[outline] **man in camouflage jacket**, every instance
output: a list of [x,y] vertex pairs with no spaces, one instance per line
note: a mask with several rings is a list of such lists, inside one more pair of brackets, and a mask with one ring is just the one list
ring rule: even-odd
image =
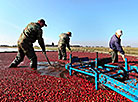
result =
[[67,60],[66,47],[67,45],[67,47],[71,52],[70,43],[69,45],[71,34],[73,33],[69,32],[66,32],[68,33],[63,33],[59,35],[60,38],[58,44],[58,59],[63,60],[61,59],[66,60]]
[[45,24],[45,21],[43,19],[39,19],[37,23],[32,22],[29,24],[27,26],[23,31],[20,36],[17,43],[18,45],[18,52],[16,57],[9,67],[11,68],[13,67],[17,67],[17,65],[21,63],[23,60],[25,55],[29,58],[31,62],[30,65],[31,68],[37,69],[37,57],[34,50],[33,45],[33,44],[37,39],[40,46],[41,47],[44,54],[46,53],[45,50],[45,46],[44,41],[42,37],[42,30],[41,28],[48,25]]

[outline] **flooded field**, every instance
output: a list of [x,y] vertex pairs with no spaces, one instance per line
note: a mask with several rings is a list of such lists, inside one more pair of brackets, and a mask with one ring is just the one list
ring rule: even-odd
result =
[[[16,55],[18,53],[0,53],[0,100],[4,102],[9,101],[7,102],[20,101],[24,101],[22,102],[29,101],[39,101],[58,102],[56,101],[63,102],[78,102],[82,101],[97,102],[106,102],[110,100],[113,102],[131,102],[130,100],[114,91],[110,90],[106,90],[102,88],[101,88],[97,91],[95,90],[95,86],[94,82],[90,82],[93,80],[87,80],[85,75],[79,73],[77,74],[74,72],[71,73],[74,75],[70,76],[69,73],[65,71],[64,65],[70,60],[64,61],[58,60],[58,52],[54,51],[55,52],[50,51],[52,52],[47,52],[47,55],[50,61],[53,66],[49,66],[42,52],[36,52],[36,53],[38,60],[38,70],[33,70],[29,67],[30,65],[30,60],[26,57],[25,57],[23,62],[17,67],[19,68],[8,68],[9,65],[12,61]],[[72,54],[73,56],[84,57],[88,57],[88,55],[90,59],[94,59],[97,55],[94,53],[80,52],[73,52]],[[99,57],[102,58],[109,57],[109,55],[107,54],[103,54],[99,53]],[[135,57],[131,57],[127,56],[128,59],[132,61],[138,61]],[[119,61],[122,61],[121,57],[119,55]],[[66,58],[69,59],[69,56]],[[69,53],[66,54],[69,55]]]
[[37,69],[39,73],[40,71],[41,75],[48,75],[58,77],[64,77],[63,74],[65,70],[64,66],[66,65],[64,63],[60,63],[56,61],[55,62],[51,62],[52,66],[49,65],[48,62],[38,62],[38,69]]
[[17,51],[19,49],[15,48],[10,48],[4,47],[0,47],[0,52],[4,52],[13,51]]

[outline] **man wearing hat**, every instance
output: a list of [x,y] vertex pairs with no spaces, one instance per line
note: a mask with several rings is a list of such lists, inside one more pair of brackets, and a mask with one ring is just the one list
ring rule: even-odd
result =
[[37,20],[39,21],[35,23],[33,22],[29,23],[23,31],[20,36],[17,43],[18,47],[18,51],[17,55],[14,60],[10,65],[9,68],[16,67],[22,62],[25,56],[25,55],[30,59],[31,63],[30,62],[30,67],[36,70],[37,68],[37,57],[34,50],[33,45],[33,44],[37,39],[40,46],[41,47],[44,54],[46,53],[45,50],[45,46],[44,41],[42,37],[42,27],[46,26],[47,28],[47,25],[46,25],[44,20],[43,19],[39,19],[41,20]]
[[68,33],[63,33],[59,35],[60,38],[58,42],[58,59],[61,60],[67,60],[66,47],[67,45],[67,47],[70,51],[71,53],[70,43],[69,45],[71,34],[73,33],[70,32],[66,32]]
[[110,48],[110,53],[112,57],[112,63],[118,62],[118,53],[119,51],[121,55],[124,61],[125,61],[125,54],[124,56],[125,53],[121,45],[121,41],[120,37],[121,37],[123,33],[122,30],[118,29],[120,30],[117,30],[115,34],[111,37],[109,44]]

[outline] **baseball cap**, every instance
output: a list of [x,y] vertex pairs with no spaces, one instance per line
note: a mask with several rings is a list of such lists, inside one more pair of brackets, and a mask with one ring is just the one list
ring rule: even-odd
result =
[[39,21],[44,23],[44,26],[48,27],[47,26],[45,23],[45,20],[44,19],[40,19]]
[[67,32],[69,36],[72,36],[72,33],[71,32]]
[[119,35],[123,35],[123,34],[122,30],[119,29],[115,32]]

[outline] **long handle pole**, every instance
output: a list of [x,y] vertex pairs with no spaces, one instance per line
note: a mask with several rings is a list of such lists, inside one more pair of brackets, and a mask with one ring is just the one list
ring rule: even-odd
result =
[[46,54],[44,54],[50,66],[52,66]]

